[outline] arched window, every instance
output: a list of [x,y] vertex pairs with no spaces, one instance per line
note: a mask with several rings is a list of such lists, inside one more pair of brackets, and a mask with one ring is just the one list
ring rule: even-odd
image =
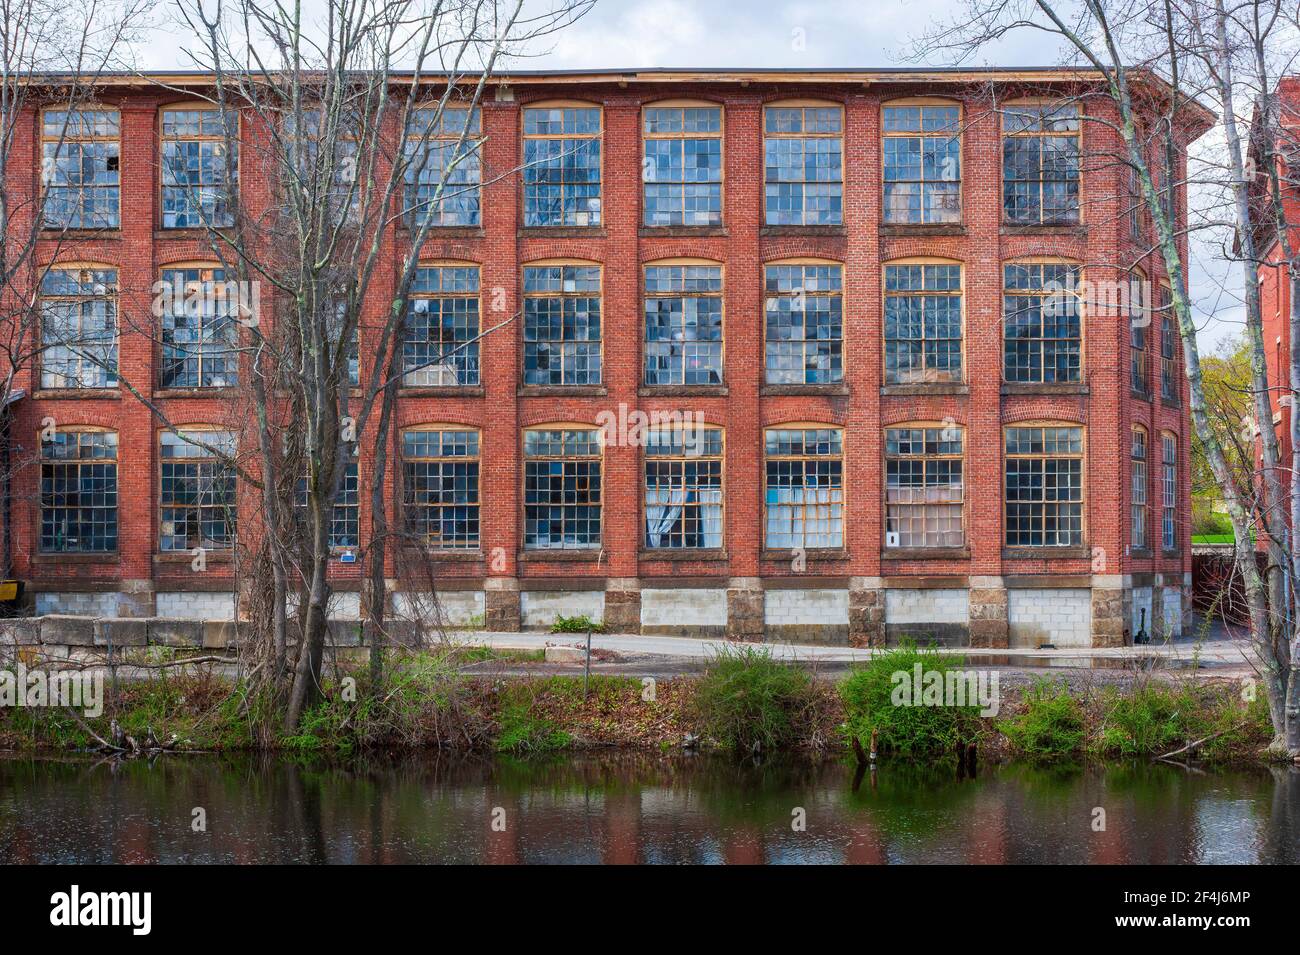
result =
[[1082,381],[1082,322],[1079,294],[1081,274],[1077,264],[1055,260],[1030,260],[1005,263],[1003,271],[1004,380],[1010,383],[1076,383]]
[[49,267],[42,277],[38,303],[41,330],[40,387],[47,389],[85,388],[115,388],[118,383],[118,338],[117,315],[118,273],[116,269],[97,265],[58,264]]
[[161,197],[162,225],[164,229],[221,228],[233,226],[232,191],[237,187],[239,170],[238,115],[221,109],[208,103],[199,102],[166,107],[161,110]]
[[601,189],[603,114],[601,107],[590,103],[561,102],[528,106],[523,109],[524,159],[524,227],[597,226],[601,224]]
[[44,553],[110,553],[118,550],[118,436],[116,432],[95,428],[72,426],[41,439],[40,551]]
[[959,383],[963,381],[963,270],[961,264],[944,260],[909,259],[885,264],[884,274],[884,313],[885,383],[890,384]]
[[524,326],[524,385],[595,386],[602,382],[602,268],[599,264],[554,261],[529,263],[523,270]]
[[402,477],[403,509],[407,532],[435,550],[477,550],[480,546],[480,466],[481,458],[480,435],[477,430],[456,425],[422,425],[406,429],[402,434]]
[[723,433],[721,429],[689,421],[679,426],[656,427],[647,431],[644,458],[645,492],[644,502],[646,549],[721,549],[723,542]]
[[1149,547],[1147,514],[1148,502],[1148,483],[1149,479],[1148,462],[1149,451],[1147,430],[1140,427],[1133,427],[1131,434],[1131,451],[1130,455],[1131,475],[1131,543],[1134,550],[1145,550]]
[[723,111],[720,105],[691,101],[670,101],[646,105],[643,110],[643,147],[644,151],[643,222],[646,227],[676,226],[716,226],[722,223],[723,153]]
[[236,450],[236,437],[233,432],[202,426],[190,426],[160,433],[160,549],[165,552],[182,552],[202,548],[206,550],[228,550],[233,547],[237,525],[237,482],[233,460]]
[[525,548],[535,550],[572,550],[595,549],[601,547],[602,503],[602,447],[600,430],[592,426],[572,424],[534,426],[524,431],[524,488]]
[[673,259],[647,264],[644,270],[645,367],[644,380],[646,385],[721,385],[723,378],[723,268],[720,263],[689,259]]
[[117,110],[51,110],[42,113],[42,147],[43,225],[51,229],[118,229],[120,225],[121,138],[120,115]]
[[1161,480],[1162,502],[1162,549],[1167,552],[1175,551],[1177,547],[1177,437],[1169,432],[1164,432],[1161,437],[1162,451],[1162,476]]
[[162,355],[161,388],[203,388],[232,387],[238,384],[238,319],[242,311],[255,311],[256,303],[249,298],[256,290],[245,290],[239,283],[228,281],[224,270],[216,264],[193,263],[172,265],[162,269],[160,282],[155,291],[161,322]]
[[403,335],[403,385],[407,387],[436,386],[477,386],[480,382],[480,268],[473,263],[432,263],[418,268],[411,286]]
[[769,225],[838,225],[842,223],[843,176],[843,109],[839,104],[808,101],[791,101],[766,105],[764,110],[765,186],[765,222]]
[[1084,463],[1083,428],[1076,425],[1025,423],[1004,428],[1005,476],[1005,533],[1007,547],[1058,547],[1083,545],[1083,481]]
[[843,547],[843,430],[837,427],[818,424],[790,424],[769,428],[765,432],[765,547],[775,549],[838,549]]
[[935,99],[907,99],[884,104],[882,108],[882,147],[884,178],[883,219],[887,224],[920,224],[959,223],[961,219],[961,133],[962,109],[959,103]]
[[413,110],[407,120],[405,149],[407,162],[405,180],[407,215],[415,225],[426,214],[434,227],[475,227],[481,224],[481,164],[480,160],[481,116],[480,109],[447,105],[440,108],[433,106]]
[[885,433],[886,491],[886,547],[914,548],[925,547],[961,547],[965,544],[963,515],[964,501],[963,458],[965,429],[956,425],[917,424],[891,427]]
[[1081,113],[1077,104],[1027,102],[1006,105],[1003,115],[1003,213],[1005,222],[1015,225],[1076,225],[1080,220]]

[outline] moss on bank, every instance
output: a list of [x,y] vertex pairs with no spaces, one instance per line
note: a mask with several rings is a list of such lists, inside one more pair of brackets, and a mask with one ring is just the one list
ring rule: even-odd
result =
[[120,684],[98,717],[85,719],[58,708],[0,708],[0,749],[33,751],[92,748],[95,735],[108,739],[112,720],[138,739],[151,730],[160,740],[175,735],[186,749],[218,751],[265,749],[308,753],[420,748],[525,754],[603,747],[677,749],[686,735],[699,736],[704,747],[849,753],[854,736],[866,746],[874,728],[883,752],[915,759],[949,755],[955,742],[978,742],[986,757],[1007,755],[1042,760],[1073,760],[1093,756],[1157,756],[1203,740],[1181,757],[1229,762],[1260,758],[1272,735],[1265,703],[1243,701],[1235,682],[1164,681],[1141,675],[1124,687],[1101,685],[1066,691],[1058,682],[1040,681],[1019,690],[1003,687],[997,715],[981,717],[978,706],[912,706],[894,700],[899,673],[959,670],[963,661],[908,647],[882,655],[855,670],[840,685],[774,661],[760,648],[743,647],[718,657],[698,676],[649,681],[619,676],[592,675],[585,694],[582,676],[495,676],[465,672],[465,666],[483,660],[481,651],[429,651],[392,660],[384,686],[371,693],[364,668],[330,667],[323,700],[309,710],[294,735],[278,733],[276,715],[264,701],[249,699],[242,687],[210,674],[175,674]]

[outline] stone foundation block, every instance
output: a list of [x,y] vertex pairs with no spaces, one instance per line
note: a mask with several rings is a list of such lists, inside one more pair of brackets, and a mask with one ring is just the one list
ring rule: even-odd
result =
[[607,632],[633,634],[641,633],[641,593],[636,580],[611,579],[607,582],[604,603],[604,622]]
[[497,589],[490,587],[485,590],[484,628],[489,631],[519,632],[522,628],[522,614],[520,592],[516,589]]
[[40,643],[48,645],[94,646],[95,618],[90,617],[59,615],[47,615],[40,619]]
[[765,620],[765,603],[764,594],[755,581],[752,586],[743,583],[739,585],[733,584],[727,590],[727,638],[735,640],[762,641],[764,636]]
[[138,618],[128,619],[102,618],[94,621],[94,645],[103,647],[112,646],[116,648],[131,646],[146,646],[149,641],[149,629],[147,620]]

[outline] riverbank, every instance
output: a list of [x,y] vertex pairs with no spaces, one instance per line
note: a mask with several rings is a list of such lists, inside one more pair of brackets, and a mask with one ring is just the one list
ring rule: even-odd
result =
[[371,694],[363,667],[331,666],[321,702],[309,710],[296,733],[280,733],[268,703],[249,698],[245,686],[209,669],[166,670],[106,687],[102,713],[92,717],[61,707],[0,706],[0,749],[23,752],[88,750],[116,742],[129,755],[151,739],[177,750],[351,753],[360,751],[430,749],[458,752],[527,754],[616,748],[667,751],[691,748],[818,753],[837,758],[853,752],[853,738],[869,749],[873,731],[880,751],[921,759],[949,756],[956,747],[975,747],[981,759],[1075,760],[1086,757],[1161,757],[1234,762],[1260,760],[1271,736],[1266,705],[1238,680],[1211,675],[1136,670],[1072,670],[1060,675],[998,674],[982,687],[963,658],[902,648],[855,665],[844,680],[830,679],[809,665],[781,663],[761,647],[744,646],[717,656],[697,674],[667,678],[529,672],[542,664],[533,651],[496,651],[481,647],[454,647],[393,658],[385,686]]

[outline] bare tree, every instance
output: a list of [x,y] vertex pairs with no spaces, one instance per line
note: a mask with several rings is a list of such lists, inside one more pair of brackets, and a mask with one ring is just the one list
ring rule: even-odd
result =
[[[1255,179],[1250,158],[1250,113],[1259,102],[1264,108],[1255,132],[1262,176],[1275,166],[1273,101],[1263,94],[1273,86],[1269,72],[1294,54],[1294,27],[1275,0],[1165,0],[1152,6],[1135,0],[969,0],[958,25],[933,32],[921,45],[926,51],[945,50],[960,58],[1015,31],[1038,31],[1057,37],[1072,54],[1070,61],[1097,70],[1113,119],[1091,118],[1111,127],[1123,144],[1122,157],[1134,175],[1154,226],[1156,252],[1172,287],[1172,309],[1182,342],[1192,421],[1234,528],[1236,569],[1245,583],[1252,645],[1261,670],[1276,736],[1271,751],[1300,759],[1300,633],[1297,629],[1297,565],[1289,529],[1300,512],[1300,471],[1284,479],[1268,386],[1258,274],[1263,233],[1282,239],[1288,231],[1282,204],[1252,201]],[[1224,253],[1237,267],[1244,292],[1245,336],[1249,347],[1258,467],[1252,487],[1242,487],[1216,430],[1207,403],[1187,278],[1186,243],[1188,225],[1179,220],[1167,194],[1177,183],[1196,193],[1203,206],[1198,226],[1222,233]],[[1212,138],[1217,148],[1201,158],[1196,174],[1181,174],[1175,159],[1189,142],[1188,109],[1206,99],[1220,111]],[[1292,317],[1291,394],[1300,392],[1300,326]],[[1253,533],[1256,529],[1266,557],[1261,571]]]
[[[595,0],[564,0],[537,14],[525,14],[523,0],[327,0],[321,17],[309,21],[302,7],[254,0],[176,0],[180,19],[200,39],[189,55],[205,80],[174,91],[205,102],[214,128],[200,130],[220,145],[210,158],[214,178],[177,213],[201,229],[222,276],[154,294],[213,299],[198,306],[216,317],[220,352],[239,363],[240,396],[256,434],[256,450],[241,457],[232,449],[206,445],[258,495],[257,528],[241,528],[241,539],[249,548],[252,670],[283,706],[283,726],[292,730],[319,692],[331,594],[331,528],[337,495],[351,462],[364,455],[373,526],[364,550],[363,614],[371,644],[371,684],[379,686],[385,644],[388,571],[409,535],[387,491],[398,386],[420,367],[445,366],[473,341],[435,348],[414,366],[402,348],[409,296],[418,276],[422,247],[438,225],[477,210],[478,188],[515,171],[486,166],[479,110],[492,75],[504,62],[583,15]],[[474,341],[509,323],[516,316],[497,313],[484,321]],[[142,388],[123,382],[169,429],[176,430]],[[174,352],[178,346],[157,326],[142,329]],[[163,181],[173,175],[163,154]]]

